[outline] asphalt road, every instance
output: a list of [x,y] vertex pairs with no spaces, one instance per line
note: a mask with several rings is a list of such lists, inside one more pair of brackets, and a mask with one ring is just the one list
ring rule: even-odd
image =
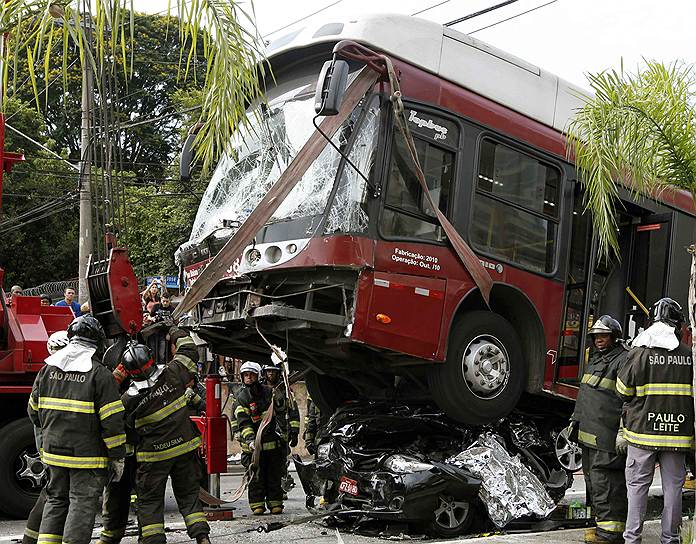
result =
[[[262,523],[293,520],[307,515],[304,494],[295,475],[297,486],[290,492],[283,515],[251,516],[245,496],[235,504],[234,521],[219,521],[211,523],[211,541],[221,543],[282,543],[305,542],[309,544],[327,544],[331,543],[360,544],[374,543],[383,539],[337,532],[335,528],[326,527],[320,522],[315,521],[288,527],[268,533],[258,533],[257,529]],[[476,535],[448,540],[430,539],[430,543],[465,541],[469,544],[476,542],[497,543],[515,543],[532,542],[547,543],[566,542],[571,543],[583,541],[584,529],[533,533],[480,536]],[[185,531],[183,521],[177,510],[171,488],[167,488],[165,524],[168,530],[167,541],[173,543],[190,541]],[[20,540],[25,526],[24,520],[1,520],[0,525],[0,541]],[[231,473],[221,476],[222,498],[230,496],[239,485],[242,477],[238,474]],[[577,499],[584,500],[584,483],[580,474],[566,494],[565,502]],[[646,525],[645,542],[659,542],[659,523],[652,522]],[[133,515],[127,537],[122,541],[127,544],[137,544],[137,527]],[[658,473],[651,491],[659,510],[661,492]],[[100,522],[98,518],[93,538],[98,538]],[[688,509],[693,508],[693,501]]]

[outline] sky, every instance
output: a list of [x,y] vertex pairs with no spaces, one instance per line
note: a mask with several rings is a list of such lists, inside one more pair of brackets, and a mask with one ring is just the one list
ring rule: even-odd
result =
[[[584,88],[588,87],[585,73],[620,67],[621,60],[628,71],[635,70],[644,59],[672,62],[696,63],[696,43],[693,39],[693,22],[696,18],[696,2],[685,0],[518,0],[512,4],[453,26],[458,31],[472,34],[477,38],[513,54]],[[306,24],[309,19],[290,24],[320,10],[313,18],[318,20],[337,19],[373,12],[412,14],[426,9],[417,16],[441,23],[445,23],[500,3],[503,0],[377,0],[293,0],[257,0],[253,3],[258,31],[268,39],[273,39]],[[151,13],[167,11],[167,0],[134,0],[135,9]],[[242,7],[249,10],[250,2],[239,1]]]

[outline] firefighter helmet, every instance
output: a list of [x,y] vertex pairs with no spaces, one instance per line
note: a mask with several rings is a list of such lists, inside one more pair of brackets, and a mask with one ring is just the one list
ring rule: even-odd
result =
[[258,363],[250,361],[245,361],[240,368],[240,375],[242,375],[246,372],[251,372],[260,377],[261,371],[261,367]]
[[66,330],[61,330],[55,332],[50,335],[47,341],[47,347],[48,351],[51,355],[55,353],[66,346],[69,342],[68,334]]
[[588,333],[589,335],[600,334],[611,334],[616,339],[622,338],[623,335],[622,328],[619,322],[610,315],[601,315],[593,324]]
[[67,330],[69,340],[76,339],[101,347],[106,338],[103,328],[97,319],[90,315],[84,315],[74,319],[70,324]]
[[275,371],[280,372],[280,368],[272,363],[267,363],[269,364],[265,364],[262,368],[262,370],[265,374],[266,371]]
[[680,330],[685,321],[685,319],[681,305],[671,298],[665,297],[655,302],[651,309],[650,316],[651,322],[662,322],[670,325]]
[[145,345],[134,342],[130,342],[126,348],[122,357],[122,362],[124,366],[128,371],[130,375],[137,379],[146,379],[151,373],[150,369],[154,370],[154,362],[151,355],[150,349]]

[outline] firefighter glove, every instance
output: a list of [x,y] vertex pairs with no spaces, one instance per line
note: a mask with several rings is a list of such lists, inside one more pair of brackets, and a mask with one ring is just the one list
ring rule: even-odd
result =
[[289,445],[290,447],[294,447],[297,446],[298,441],[298,437],[297,433],[292,433],[289,438]]
[[623,428],[620,428],[617,434],[615,444],[615,449],[617,454],[622,455],[627,455],[628,442],[625,438]]
[[312,442],[306,444],[306,448],[310,455],[316,455],[317,449],[316,444],[315,444]]
[[190,387],[188,387],[185,392],[184,395],[185,398],[187,403],[190,404],[197,405],[201,400],[200,396]]
[[111,459],[109,462],[109,471],[112,475],[111,480],[113,482],[119,482],[122,478],[125,466],[125,461],[122,457],[121,459]]

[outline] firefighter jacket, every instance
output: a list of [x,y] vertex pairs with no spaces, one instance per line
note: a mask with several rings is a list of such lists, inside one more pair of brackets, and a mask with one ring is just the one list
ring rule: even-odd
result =
[[590,359],[582,379],[572,419],[579,422],[578,439],[580,443],[592,448],[614,453],[616,436],[619,429],[623,403],[616,393],[616,380],[617,372],[625,362],[628,353],[622,342],[602,352],[595,350]]
[[692,361],[691,350],[683,344],[672,350],[656,347],[635,347],[630,350],[626,362],[619,371],[617,378],[617,392],[625,402],[623,414],[624,436],[629,443],[642,449],[680,451],[694,447],[694,416],[692,378]]
[[279,433],[286,442],[292,437],[296,438],[299,434],[300,426],[299,411],[294,399],[288,399],[286,393],[285,385],[281,381],[273,390],[273,396],[275,404],[274,412],[285,415],[276,417]]
[[119,395],[118,386],[111,373],[94,354],[94,349],[72,343],[59,352],[64,356],[72,349],[83,350],[80,364],[76,366],[69,363],[57,366],[50,363],[52,355],[36,377],[29,400],[28,413],[33,424],[42,430],[41,460],[49,465],[71,468],[96,469],[107,468],[109,459],[119,459],[125,456],[124,408]]
[[[257,387],[249,387],[245,386],[238,391],[234,414],[237,421],[237,426],[241,439],[240,443],[243,452],[248,452],[252,449],[248,446],[256,441],[257,433],[263,419],[274,400],[273,388],[259,383]],[[277,422],[285,419],[286,402],[275,403],[273,416],[264,429],[261,441],[261,450],[270,450],[280,447],[282,442],[285,438],[282,434],[282,430],[277,428]]]
[[305,424],[305,428],[303,436],[304,441],[308,444],[312,443],[317,444],[318,440],[317,434],[318,432],[320,421],[320,413],[319,409],[311,398],[308,395],[307,400],[307,408],[304,422]]
[[177,340],[177,353],[167,365],[159,368],[148,380],[134,381],[122,398],[126,409],[126,424],[135,444],[136,458],[137,462],[155,462],[171,459],[197,449],[201,443],[200,433],[190,419],[191,410],[186,395],[186,390],[191,384],[197,369],[198,354],[192,341],[188,336]]

